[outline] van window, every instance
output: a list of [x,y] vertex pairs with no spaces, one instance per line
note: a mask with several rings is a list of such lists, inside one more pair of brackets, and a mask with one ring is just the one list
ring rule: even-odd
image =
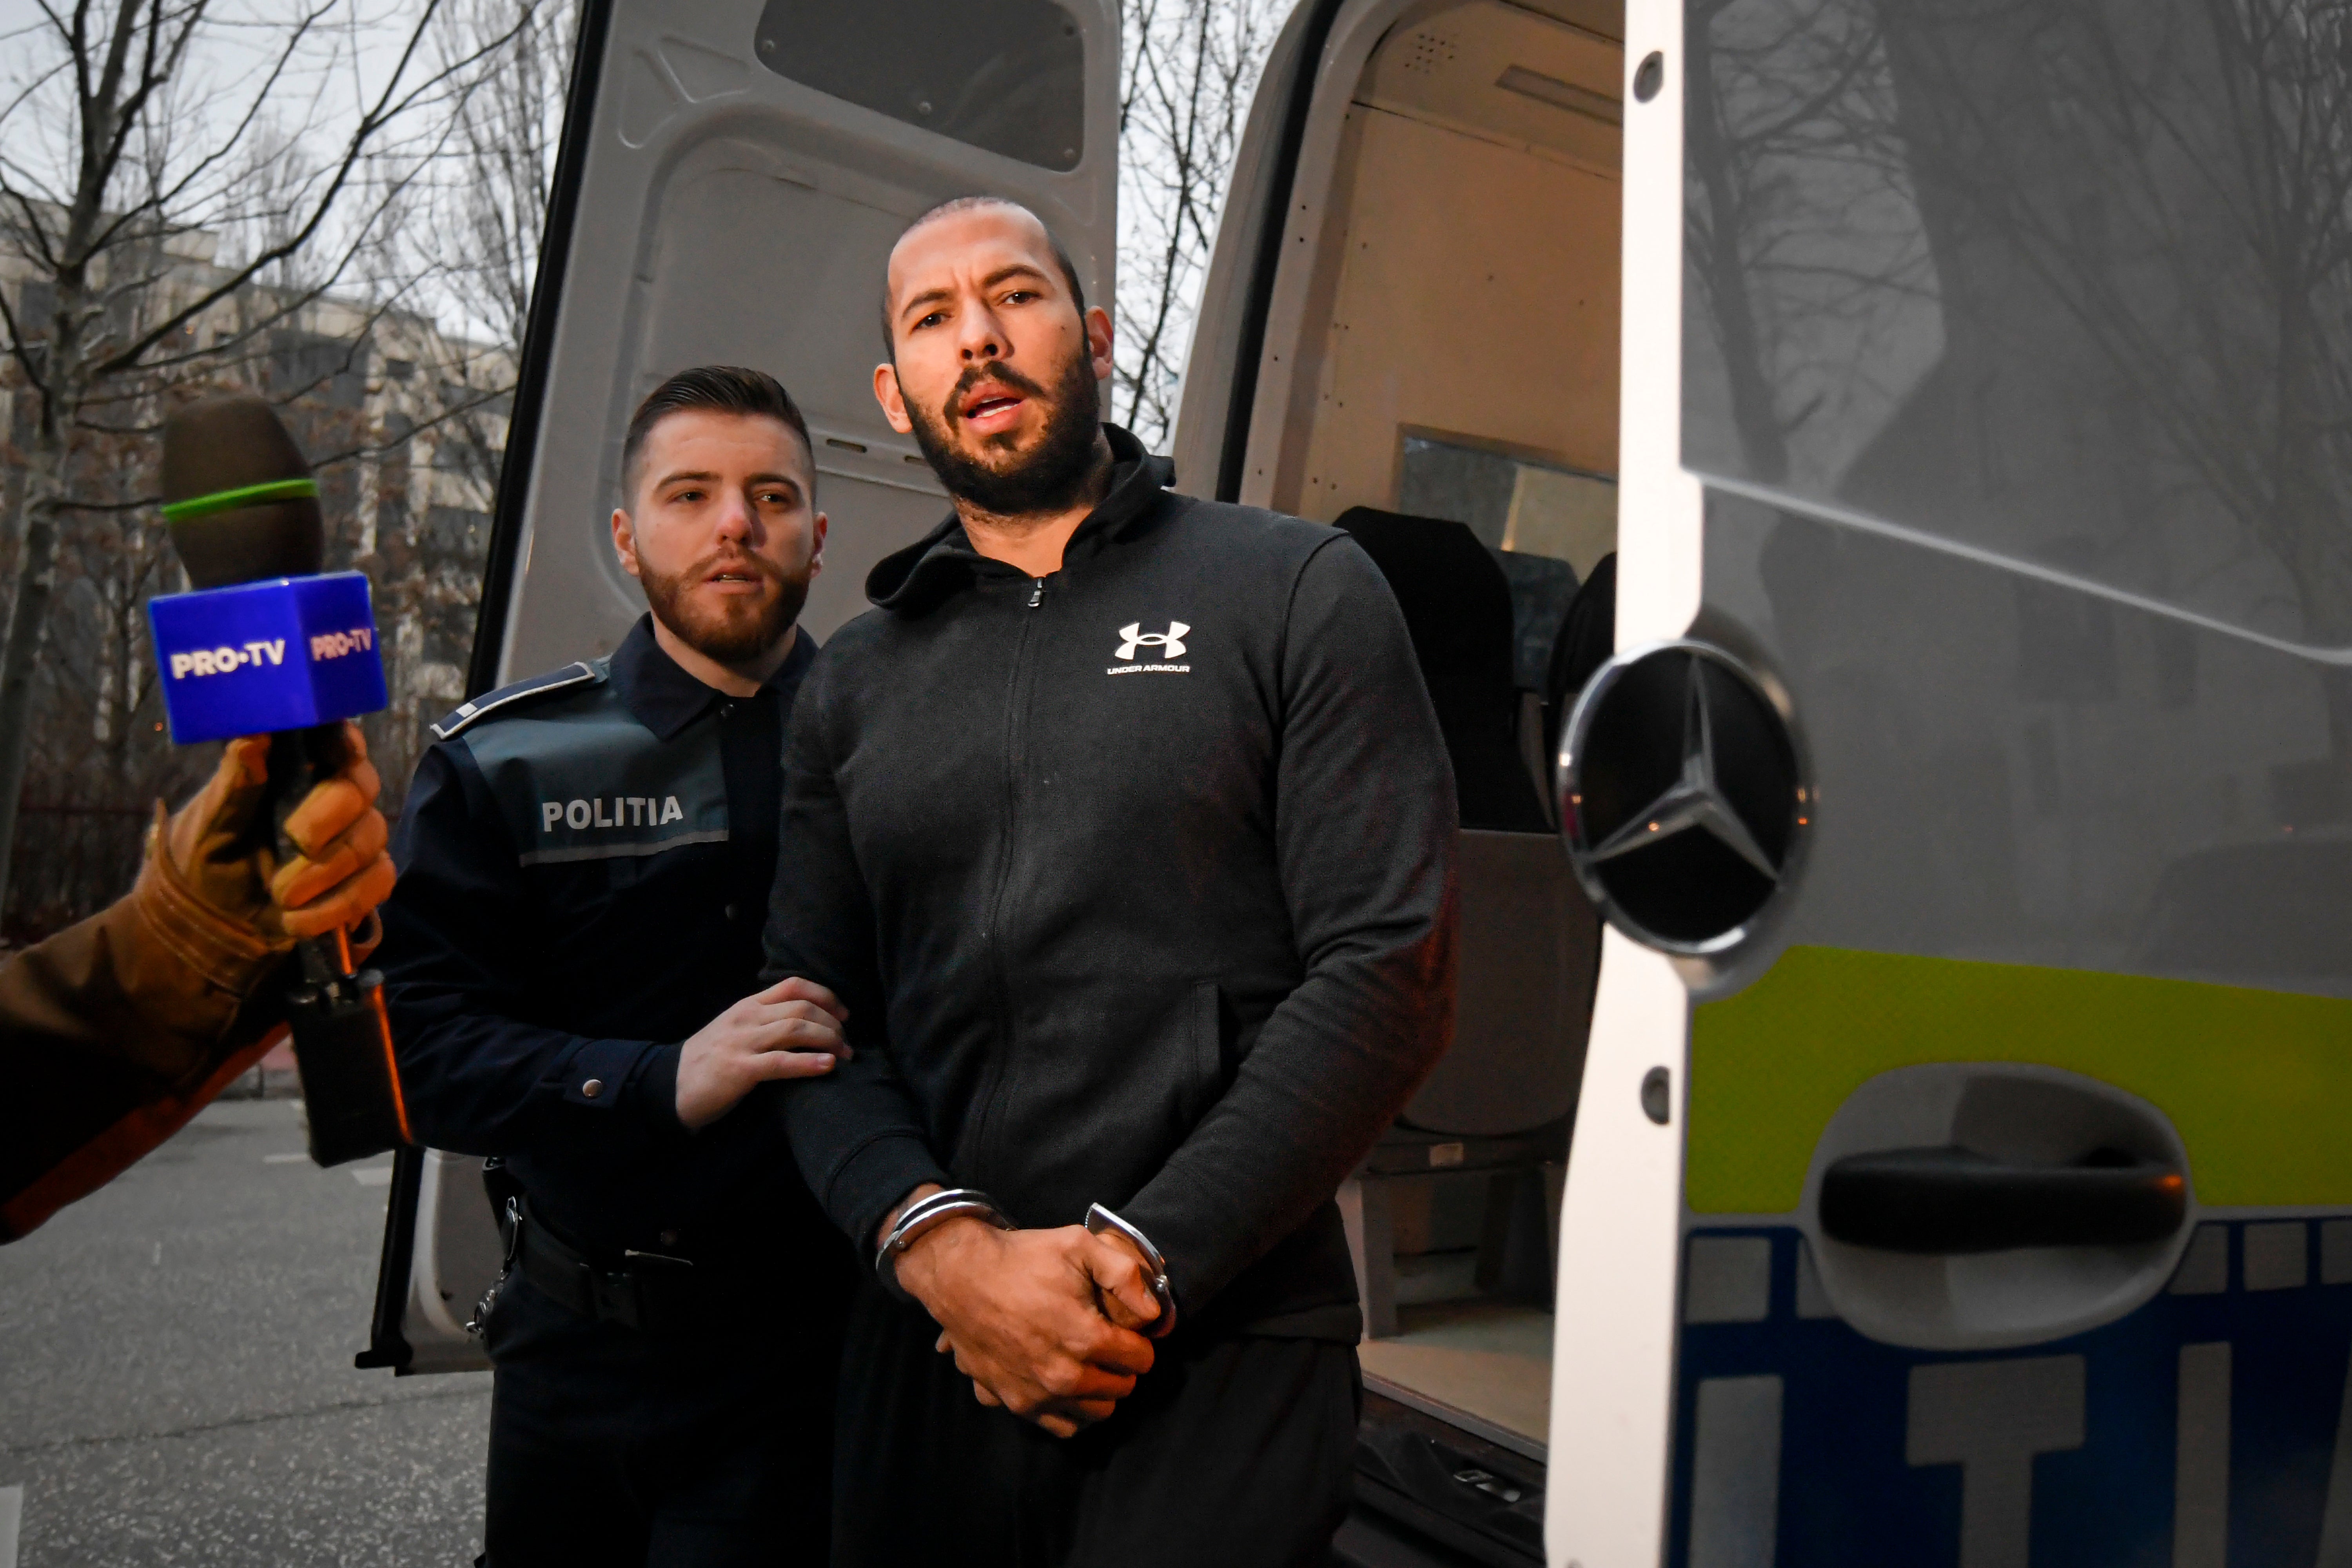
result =
[[1064,172],[1076,167],[1084,152],[1085,78],[1083,40],[1075,16],[1049,0],[1003,0],[983,6],[963,0],[912,0],[842,5],[836,0],[770,0],[758,23],[756,54],[761,64],[780,76],[960,142],[1034,165]]
[[1693,5],[1686,70],[1684,461],[1759,500],[1942,536],[2307,646],[2352,646],[2352,142],[2309,129],[2341,123],[2343,75],[2273,9],[2165,0],[2119,6],[1940,7],[1824,0],[1797,26],[1784,0]]
[[1556,558],[1573,566],[1580,580],[1615,545],[1616,482],[1611,478],[1425,436],[1407,434],[1402,439],[1398,510],[1415,515],[1444,517],[1466,523],[1490,548]]

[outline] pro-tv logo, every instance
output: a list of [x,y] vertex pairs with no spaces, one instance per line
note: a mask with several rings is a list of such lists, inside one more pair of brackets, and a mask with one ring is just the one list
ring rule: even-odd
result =
[[168,657],[172,679],[231,673],[241,668],[283,664],[286,638],[248,641],[240,646],[224,645],[215,648],[173,652]]
[[[1147,672],[1190,673],[1190,665],[1164,661],[1181,658],[1187,649],[1184,638],[1192,628],[1185,623],[1171,620],[1166,633],[1144,633],[1140,623],[1131,623],[1118,629],[1121,640],[1113,657],[1126,662],[1109,667],[1106,672],[1111,675]],[[1136,662],[1141,647],[1158,648],[1162,662]]]
[[[286,655],[287,638],[254,640],[214,648],[173,652],[169,655],[169,674],[173,679],[229,674],[240,668],[282,666]],[[310,655],[314,664],[372,649],[374,633],[373,626],[359,626],[347,631],[331,631],[309,637]]]

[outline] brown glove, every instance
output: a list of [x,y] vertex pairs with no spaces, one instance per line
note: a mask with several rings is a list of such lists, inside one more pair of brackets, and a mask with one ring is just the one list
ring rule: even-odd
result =
[[341,773],[316,785],[288,818],[288,833],[302,853],[281,866],[271,847],[254,849],[243,844],[266,783],[268,741],[262,736],[229,742],[216,773],[197,796],[159,826],[158,858],[194,900],[279,951],[297,940],[373,924],[372,912],[388,896],[394,882],[386,822],[375,805],[381,784],[357,726],[345,724],[349,761]]
[[385,819],[376,806],[381,779],[366,755],[364,741],[356,726],[345,725],[350,761],[339,774],[316,785],[288,818],[288,831],[302,854],[277,868],[269,882],[274,919],[284,931],[299,939],[320,935],[336,929],[353,931],[365,922],[373,930],[373,912],[390,895],[394,880]]
[[346,729],[352,762],[310,793],[289,819],[301,856],[281,867],[271,850],[239,847],[261,804],[268,748],[265,739],[231,742],[214,777],[190,804],[168,817],[161,805],[136,886],[129,897],[0,965],[0,1071],[10,1091],[0,1102],[0,1243],[26,1233],[162,1142],[259,1057],[283,1018],[282,994],[265,982],[282,970],[296,940],[368,921],[394,883],[383,819],[374,805],[380,784],[356,729]]

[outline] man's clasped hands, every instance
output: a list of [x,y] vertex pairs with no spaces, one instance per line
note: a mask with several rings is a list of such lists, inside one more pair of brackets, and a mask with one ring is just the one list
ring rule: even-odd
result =
[[[1051,1229],[1001,1230],[976,1216],[960,1215],[930,1226],[904,1246],[896,1258],[897,1281],[941,1327],[936,1349],[952,1355],[982,1405],[1002,1407],[1063,1438],[1107,1417],[1154,1363],[1154,1346],[1144,1331],[1160,1313],[1143,1258],[1132,1244],[1114,1232],[1097,1236],[1080,1224]],[[819,1076],[852,1053],[842,1033],[848,1013],[833,993],[814,982],[790,978],[737,1004],[684,1044],[677,1095],[682,1122],[694,1129],[714,1121],[761,1080]],[[928,1184],[908,1194],[867,1242],[868,1258],[906,1206],[941,1189]]]

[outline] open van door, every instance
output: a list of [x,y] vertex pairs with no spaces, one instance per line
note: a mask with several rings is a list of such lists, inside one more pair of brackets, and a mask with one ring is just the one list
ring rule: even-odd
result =
[[1178,489],[1348,527],[1395,585],[1452,751],[1461,813],[1462,978],[1454,1050],[1340,1193],[1368,1320],[1355,1511],[1339,1534],[1335,1562],[1354,1568],[1541,1563],[1554,1333],[1551,1285],[1564,1152],[1576,1107],[1601,934],[1544,807],[1551,769],[1541,754],[1582,642],[1606,649],[1617,514],[1620,225],[1625,74],[1621,0],[1304,0],[1274,46],[1241,142],[1191,348],[1173,444]]
[[1621,652],[1585,691],[1563,747],[1571,853],[1612,922],[1567,1185],[1551,1412],[1549,1559],[1590,1568],[1860,1563],[2281,1568],[2352,1561],[2352,1165],[2342,1139],[2352,1091],[2352,282],[2342,18],[2293,4],[2158,0],[2016,7],[1943,0],[1636,0],[1628,17]]
[[[1365,1342],[1367,1448],[1341,1562],[1813,1568],[1858,1563],[2286,1568],[2352,1557],[2352,75],[2341,17],[2291,0],[2009,5],[1966,0],[1310,0],[1292,16],[1255,109],[1206,289],[1176,440],[1180,485],[1318,519],[1475,533],[1516,587],[1563,563],[1582,584],[1613,546],[1616,656],[1577,694],[1559,752],[1562,840],[1608,926],[1589,1026],[1544,1047],[1583,1051],[1549,1298],[1517,1296],[1485,1254],[1516,1215],[1456,1202],[1477,1138],[1420,1139],[1420,1197],[1360,1205],[1359,1265],[1393,1289],[1393,1321]],[[1401,1188],[1403,1150],[1359,1175]]]
[[[613,649],[643,609],[642,595],[614,563],[606,522],[618,493],[620,442],[633,406],[666,375],[697,363],[738,363],[771,371],[789,387],[808,418],[831,534],[800,624],[822,639],[866,606],[862,586],[871,564],[935,524],[947,503],[912,440],[890,431],[871,395],[871,370],[881,355],[879,291],[887,248],[907,222],[942,199],[980,191],[1013,196],[1039,213],[1068,247],[1092,300],[1109,300],[1114,260],[1119,45],[1116,0],[709,0],[690,7],[588,1],[582,27],[500,487],[467,694]],[[416,1373],[488,1364],[463,1326],[499,1268],[499,1246],[476,1159],[411,1150],[397,1163],[371,1347],[360,1363]]]

